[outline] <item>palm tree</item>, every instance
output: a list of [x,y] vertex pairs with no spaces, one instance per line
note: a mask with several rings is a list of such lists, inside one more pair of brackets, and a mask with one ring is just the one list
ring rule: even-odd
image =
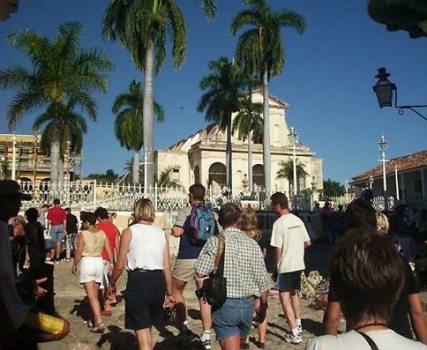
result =
[[[144,95],[141,89],[141,83],[136,83],[134,79],[129,86],[128,91],[117,96],[112,107],[112,112],[117,115],[115,123],[115,134],[121,145],[134,152],[133,156],[132,179],[135,184],[139,183],[139,170],[140,166],[139,157],[139,152],[144,144],[144,140],[143,136],[145,115],[144,112]],[[154,113],[157,117],[158,122],[164,121],[164,112],[163,107],[154,101]]]
[[154,182],[154,175],[152,166],[154,158],[153,145],[153,75],[159,72],[164,62],[166,54],[166,42],[170,39],[172,46],[172,55],[173,65],[176,69],[182,65],[186,51],[186,29],[183,14],[173,0],[112,0],[104,14],[103,27],[103,34],[105,38],[114,40],[118,38],[129,51],[133,61],[137,68],[144,71],[144,101],[143,112],[144,118],[143,135],[144,154],[148,154],[148,169],[146,186],[152,186]]
[[16,33],[9,37],[10,42],[18,49],[23,51],[30,59],[32,66],[29,70],[21,66],[12,66],[0,72],[0,85],[5,88],[15,87],[19,90],[10,105],[7,116],[10,128],[15,128],[16,123],[21,119],[24,113],[30,112],[46,105],[47,109],[45,113],[49,113],[51,119],[49,133],[49,137],[51,149],[51,171],[50,178],[54,185],[57,181],[59,170],[60,126],[66,116],[64,112],[64,106],[82,109],[91,119],[96,120],[97,104],[91,95],[92,91],[100,91],[105,92],[107,88],[107,78],[106,71],[114,67],[101,50],[94,48],[84,51],[80,46],[80,37],[82,30],[82,26],[78,21],[64,23],[59,26],[59,32],[53,40],[30,30]]
[[228,188],[232,190],[232,144],[231,140],[232,132],[232,114],[240,110],[240,100],[243,95],[243,89],[247,84],[247,79],[237,65],[230,61],[226,57],[222,57],[217,60],[210,61],[208,65],[211,73],[203,77],[200,82],[199,87],[206,92],[202,95],[198,105],[198,112],[206,112],[205,117],[206,121],[217,123],[220,130],[226,130],[227,134],[226,151],[226,183]]
[[253,102],[250,94],[240,98],[240,110],[233,122],[233,134],[237,129],[239,139],[244,140],[242,141],[248,140],[248,169],[249,187],[249,191],[253,192],[253,180],[252,157],[252,142],[254,138],[261,138],[263,126],[263,121],[261,116],[262,112],[262,104]]
[[159,187],[164,187],[168,188],[173,187],[180,189],[182,188],[182,186],[179,181],[180,180],[174,179],[171,177],[173,170],[177,168],[176,166],[170,166],[163,170],[160,174],[156,182]]
[[259,74],[263,85],[263,102],[264,106],[263,115],[264,122],[263,139],[263,158],[265,185],[265,190],[268,195],[271,191],[271,165],[269,107],[269,81],[272,76],[277,76],[281,74],[285,60],[285,46],[280,34],[281,27],[289,27],[301,34],[305,31],[306,26],[304,18],[296,12],[282,9],[273,12],[268,5],[266,0],[246,0],[251,8],[240,11],[232,20],[230,26],[231,33],[235,35],[239,29],[247,25],[253,26],[242,34],[238,41],[235,54],[236,60],[243,68],[247,72],[254,74]]
[[[279,164],[280,169],[278,170],[276,178],[278,179],[282,178],[286,178],[288,180],[289,186],[289,194],[294,193],[291,189],[293,182],[293,159],[289,159],[288,161],[281,161]],[[305,164],[301,163],[299,163],[297,159],[296,162],[296,175],[297,179],[296,183],[298,183],[299,178],[307,176],[308,174],[305,169]]]
[[[60,104],[52,104],[48,106],[47,110],[36,118],[33,124],[33,130],[40,130],[44,127],[41,137],[41,148],[46,149],[50,149],[50,154],[52,165],[58,168],[58,180],[60,189],[63,182],[64,168],[63,160],[65,152],[70,152],[80,154],[83,143],[83,135],[87,133],[87,124],[85,118],[79,113],[75,111],[72,103],[68,102],[66,105]],[[54,140],[57,135],[59,140]]]

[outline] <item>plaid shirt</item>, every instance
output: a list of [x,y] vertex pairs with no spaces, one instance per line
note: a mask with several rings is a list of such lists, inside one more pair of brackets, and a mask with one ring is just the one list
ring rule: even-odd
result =
[[[267,273],[261,250],[257,242],[243,233],[240,229],[229,227],[224,230],[225,244],[224,276],[227,281],[227,298],[245,298],[253,296],[259,296],[260,293],[268,289],[270,285],[270,280]],[[214,262],[217,250],[218,238],[215,236],[209,239],[204,246],[195,264],[195,269],[197,273],[207,275],[214,270]]]

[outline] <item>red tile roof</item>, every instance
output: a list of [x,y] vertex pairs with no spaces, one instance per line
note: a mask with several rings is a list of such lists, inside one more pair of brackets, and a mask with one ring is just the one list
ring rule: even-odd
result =
[[[398,172],[413,170],[424,167],[427,167],[427,149],[413,154],[397,158],[392,159],[386,162],[386,170],[387,176],[395,172],[395,166]],[[381,164],[363,173],[352,178],[352,184],[354,185],[365,184],[369,179],[371,175],[374,178],[382,176],[382,164]]]

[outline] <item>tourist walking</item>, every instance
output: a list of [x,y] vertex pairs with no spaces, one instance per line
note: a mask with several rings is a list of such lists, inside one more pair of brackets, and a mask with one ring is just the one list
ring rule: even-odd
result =
[[71,207],[70,209],[69,207],[65,209],[66,215],[66,233],[65,237],[66,253],[66,260],[69,261],[72,255],[74,255],[77,245],[78,223],[77,217],[73,214],[72,215]]
[[155,217],[155,209],[150,199],[141,199],[135,203],[134,212],[136,223],[123,231],[120,241],[117,260],[110,279],[110,290],[115,291],[117,281],[126,266],[128,277],[125,295],[125,328],[134,330],[139,350],[149,350],[153,349],[151,327],[162,315],[163,307],[168,308],[173,307],[174,301],[172,293],[172,274],[170,264],[169,245],[163,231],[153,225]]
[[53,202],[54,206],[48,210],[47,216],[49,232],[52,240],[53,246],[51,250],[51,255],[52,261],[58,263],[61,259],[60,257],[62,249],[62,242],[66,233],[66,213],[64,209],[60,205],[60,200],[55,198]]
[[[113,256],[114,263],[116,263],[117,253],[116,249],[118,248],[119,236],[117,227],[109,220],[109,215],[107,210],[103,207],[99,207],[94,211],[98,221],[97,227],[104,231],[108,239]],[[101,298],[103,301],[103,306],[102,315],[107,316],[111,316],[112,313],[111,308],[111,304],[116,302],[116,297],[114,292],[108,293],[109,277],[112,271],[109,262],[108,252],[104,249],[102,253],[102,257],[104,262],[104,270],[103,293],[101,290]]]
[[332,256],[331,269],[331,277],[335,282],[336,290],[347,325],[347,333],[335,335],[326,335],[309,340],[305,350],[357,350],[361,349],[402,350],[427,349],[426,345],[407,339],[390,329],[390,321],[393,307],[398,299],[405,279],[405,266],[392,241],[387,237],[370,232],[367,227],[347,232],[344,239],[339,240]]
[[[206,190],[204,186],[200,184],[193,184],[189,189],[189,201],[190,207],[186,208],[179,214],[175,223],[172,229],[172,234],[176,237],[180,237],[179,249],[173,271],[173,291],[176,302],[176,308],[180,331],[180,333],[175,340],[177,342],[194,340],[194,335],[190,330],[188,325],[185,300],[184,295],[184,290],[188,282],[195,278],[194,265],[208,237],[215,235],[219,232],[215,214],[208,208],[204,205],[204,201]],[[203,330],[200,340],[206,350],[211,349],[211,342],[210,331],[212,327],[211,309],[209,304],[199,298],[199,303]],[[204,240],[196,239],[197,227],[200,221],[204,221],[204,226],[202,229],[207,236]],[[201,287],[200,282],[196,281],[197,288]]]
[[278,275],[277,280],[277,284],[279,291],[279,295],[283,310],[291,332],[286,334],[285,339],[288,343],[299,344],[302,340],[301,335],[302,331],[300,298],[297,293],[301,286],[301,274],[305,268],[304,259],[304,255],[305,249],[311,245],[311,241],[303,221],[289,211],[288,200],[285,194],[278,192],[271,196],[272,206],[274,210],[280,217],[274,222],[272,231],[271,244],[275,250],[276,263]]
[[[226,280],[226,302],[220,307],[212,312],[212,316],[215,332],[220,345],[223,350],[238,350],[250,332],[254,310],[257,316],[256,320],[260,323],[264,322],[267,306],[268,290],[270,283],[261,250],[257,243],[240,230],[240,209],[232,203],[227,203],[221,207],[218,216],[219,224],[223,227],[224,247],[224,276]],[[205,279],[214,269],[214,261],[216,257],[219,241],[218,236],[213,236],[207,242],[203,248],[195,264],[196,275],[199,280]],[[260,304],[255,308],[255,297],[260,297]]]
[[[252,208],[248,208],[241,212],[241,221],[240,228],[248,237],[252,238],[257,241],[261,249],[263,255],[264,261],[267,253],[267,248],[261,239],[262,239],[262,231],[258,227],[258,223],[256,215],[256,211]],[[257,324],[258,335],[258,339],[256,343],[257,347],[261,349],[265,348],[265,344],[267,329],[267,314],[263,322]],[[247,337],[245,341],[242,345],[242,349],[249,349],[249,337]],[[255,308],[259,308],[261,302],[260,298],[256,298],[255,304]]]
[[80,267],[80,273],[79,282],[84,286],[89,302],[91,318],[88,324],[92,332],[103,333],[105,327],[101,315],[101,308],[98,297],[100,287],[103,283],[104,267],[102,256],[102,252],[105,248],[109,257],[110,264],[113,265],[113,255],[106,235],[103,231],[96,227],[96,217],[94,213],[90,212],[82,212],[80,216],[83,229],[79,235],[77,249],[75,253],[72,269],[72,273],[76,275],[78,263],[81,262]]
[[[400,257],[404,263],[404,271],[405,275],[403,288],[393,310],[389,325],[392,330],[401,335],[410,339],[414,338],[413,337],[412,329],[418,340],[427,345],[427,324],[421,301],[418,284],[408,262],[401,253]],[[387,226],[381,221],[378,226],[376,213],[370,202],[359,198],[352,201],[347,207],[345,213],[345,221],[347,229],[362,229],[363,231],[377,233],[377,229],[381,228],[380,236],[384,234],[384,230]],[[323,325],[325,334],[333,335],[337,334],[342,309],[339,296],[336,291],[337,287],[337,283],[332,276],[331,278],[328,296],[328,304],[324,314]],[[395,240],[390,237],[387,237],[396,247]]]

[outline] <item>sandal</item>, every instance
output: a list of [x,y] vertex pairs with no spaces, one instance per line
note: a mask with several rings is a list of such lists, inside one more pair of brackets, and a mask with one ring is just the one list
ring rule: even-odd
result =
[[260,349],[265,349],[265,342],[263,342],[257,341],[256,344],[257,348]]
[[89,330],[93,333],[104,333],[105,327],[103,323],[101,321],[101,323],[94,327]]

